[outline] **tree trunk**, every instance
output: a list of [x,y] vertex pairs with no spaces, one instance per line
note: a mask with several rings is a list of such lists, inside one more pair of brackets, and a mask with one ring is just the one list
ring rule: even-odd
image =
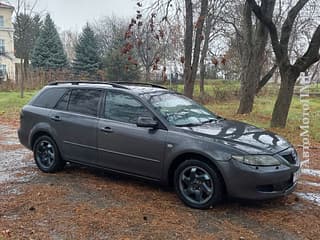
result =
[[[254,100],[255,95],[257,86],[257,80],[255,80],[260,78],[260,69],[259,67],[251,68],[252,67],[248,68],[244,74],[243,80],[241,82],[241,87],[240,91],[241,95],[240,99],[240,103],[237,114],[246,114],[252,112],[253,108]],[[253,65],[252,64],[251,62],[248,66],[249,66]]]
[[195,35],[194,48],[192,47],[193,31],[193,9],[191,0],[185,0],[186,10],[186,27],[184,40],[185,46],[185,63],[184,76],[185,80],[184,89],[184,93],[188,98],[193,98],[194,86],[197,72],[199,63],[200,54],[202,37],[202,33],[204,22],[207,16],[208,10],[208,0],[201,0],[201,8],[200,15],[197,21],[196,26],[196,31]]
[[149,65],[148,67],[147,65],[145,69],[146,71],[146,82],[150,82],[151,80],[151,73]]
[[[263,69],[265,49],[267,44],[268,34],[268,28],[262,23],[259,21],[255,29],[252,20],[252,11],[248,2],[246,1],[243,12],[243,19],[242,26],[243,36],[242,45],[243,49],[241,53],[241,59],[243,72],[243,76],[241,80],[240,95],[241,93],[240,104],[237,113],[240,114],[247,114],[252,112],[255,97],[258,86],[258,83],[261,77],[262,67]],[[274,9],[274,1],[262,1],[261,8],[265,11],[268,16],[272,16]]]
[[24,96],[24,85],[25,77],[24,68],[24,64],[23,59],[20,59],[20,68],[21,72],[20,87],[20,97],[23,98]]
[[293,95],[294,91],[294,87],[297,79],[299,76],[299,72],[294,70],[291,66],[288,70],[280,72],[281,78],[281,83],[280,88],[276,102],[274,106],[274,109],[272,114],[271,127],[277,127],[284,128],[286,125],[288,115]]
[[205,94],[204,85],[206,67],[204,61],[203,57],[201,57],[200,62],[200,81],[199,85],[200,89],[200,96],[201,100],[203,98]]
[[25,78],[24,79],[24,85],[28,84],[29,80],[29,74],[28,69],[29,65],[29,61],[28,59],[24,59],[23,65]]
[[185,0],[185,2],[186,18],[185,16],[186,26],[184,40],[184,53],[185,57],[184,68],[184,94],[188,97],[192,97],[193,93],[193,88],[191,80],[191,74],[192,54],[192,49],[193,29],[193,16],[192,1],[190,0]]
[[204,84],[206,68],[205,64],[205,60],[207,56],[209,45],[210,32],[212,25],[212,16],[208,16],[206,22],[204,37],[204,42],[203,47],[201,52],[200,65],[200,97],[201,99],[204,97],[205,93]]

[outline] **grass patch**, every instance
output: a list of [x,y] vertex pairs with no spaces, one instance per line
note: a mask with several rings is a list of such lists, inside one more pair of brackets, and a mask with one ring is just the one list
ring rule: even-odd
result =
[[34,91],[26,91],[23,98],[20,97],[20,92],[16,91],[10,91],[0,92],[0,116],[6,119],[16,119],[22,107],[30,101],[37,91],[33,90]]
[[[276,132],[284,136],[292,142],[296,144],[301,144],[301,140],[300,135],[301,132],[300,125],[302,125],[302,106],[300,100],[298,96],[294,96],[290,109],[288,117],[287,126],[285,129],[270,129],[270,122],[274,104],[277,96],[262,96],[256,98],[253,111],[251,114],[240,115],[236,114],[237,109],[239,105],[239,101],[235,100],[224,102],[218,102],[207,104],[206,107],[212,111],[220,115],[230,119],[240,120],[259,127],[268,129],[272,131]],[[313,97],[313,98],[309,97],[310,111],[309,115],[310,119],[310,135],[313,140],[320,143],[320,126],[319,122],[320,114],[320,98]]]

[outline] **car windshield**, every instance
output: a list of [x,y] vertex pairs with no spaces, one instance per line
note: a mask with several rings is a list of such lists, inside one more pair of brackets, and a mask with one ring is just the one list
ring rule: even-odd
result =
[[154,92],[145,94],[142,95],[161,115],[165,117],[167,121],[171,124],[179,127],[198,126],[207,123],[211,122],[216,121],[219,117],[215,115],[208,110],[198,104],[190,99],[184,96],[175,93],[167,92]]

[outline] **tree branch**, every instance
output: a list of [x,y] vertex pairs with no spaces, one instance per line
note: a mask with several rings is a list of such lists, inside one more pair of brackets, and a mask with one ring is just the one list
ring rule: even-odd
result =
[[[279,42],[279,38],[278,34],[277,29],[271,18],[267,16],[262,12],[261,7],[257,4],[255,0],[247,0],[252,10],[255,14],[258,19],[269,29],[270,36],[273,47],[276,57],[277,61],[280,61],[280,59],[283,59],[284,53]],[[283,64],[282,62],[278,62],[278,64]],[[285,62],[288,63],[290,62]]]
[[311,41],[307,50],[303,56],[297,59],[293,66],[294,67],[296,67],[300,72],[304,72],[305,71],[314,63],[320,60],[320,56],[319,52],[320,46],[320,26],[319,24],[313,35]]
[[274,65],[269,71],[259,82],[256,90],[256,94],[258,94],[260,91],[267,83],[271,78],[278,67],[277,65]]
[[[296,18],[300,11],[305,5],[309,0],[299,0],[296,4],[289,12],[281,29],[281,35],[280,44],[282,48],[283,53],[287,53],[288,51],[288,47],[289,41],[294,23]],[[286,55],[286,58],[288,58],[288,55]]]

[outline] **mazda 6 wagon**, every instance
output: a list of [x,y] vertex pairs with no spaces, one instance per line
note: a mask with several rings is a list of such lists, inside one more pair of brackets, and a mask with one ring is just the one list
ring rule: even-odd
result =
[[292,192],[295,188],[299,177],[300,163],[294,147],[282,137],[270,132],[242,122],[225,119],[215,114],[183,95],[153,84],[93,82],[70,81],[52,83],[42,89],[21,111],[21,124],[18,134],[21,143],[33,151],[35,162],[41,171],[50,173],[62,170],[67,162],[71,162],[104,169],[110,171],[142,178],[173,186],[179,197],[186,205],[195,208],[204,209],[216,204],[225,196],[249,199],[265,199],[283,196]]

